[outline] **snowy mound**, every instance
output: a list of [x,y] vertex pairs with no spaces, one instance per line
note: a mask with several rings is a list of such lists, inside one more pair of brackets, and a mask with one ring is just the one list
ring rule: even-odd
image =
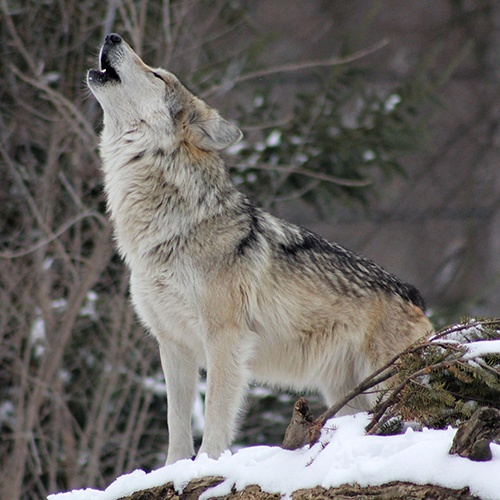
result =
[[486,500],[500,500],[500,445],[491,444],[493,459],[487,462],[473,462],[468,459],[448,454],[456,429],[438,430],[425,429],[419,432],[408,429],[405,434],[390,436],[366,436],[364,428],[370,418],[365,412],[354,416],[338,417],[330,420],[325,427],[320,441],[312,447],[307,446],[299,450],[291,451],[277,447],[259,446],[242,449],[235,453],[226,452],[216,461],[203,456],[194,461],[184,460],[149,473],[138,470],[118,478],[104,491],[88,489],[69,492],[49,496],[49,500],[115,500],[141,490],[173,482],[176,489],[180,491],[193,479],[208,476],[220,476],[227,479],[203,494],[202,499],[228,494],[233,486],[239,490],[255,483],[267,492],[288,495],[299,489],[321,486],[327,488],[339,486],[346,483],[356,483],[360,485],[379,485],[394,481],[406,481],[418,484],[432,484],[455,489],[469,487],[471,492]]

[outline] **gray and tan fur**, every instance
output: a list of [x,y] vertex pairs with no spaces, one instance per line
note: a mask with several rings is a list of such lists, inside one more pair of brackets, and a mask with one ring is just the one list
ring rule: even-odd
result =
[[[215,458],[230,445],[246,385],[250,380],[307,391],[319,391],[330,405],[384,361],[433,328],[423,312],[424,304],[419,292],[372,262],[318,236],[258,209],[234,187],[218,152],[241,139],[241,131],[186,89],[172,73],[147,66],[118,35],[108,35],[100,53],[100,70],[89,70],[87,83],[104,110],[104,127],[101,139],[101,152],[108,203],[120,251],[130,268],[133,303],[142,321],[158,340],[167,389],[169,441],[167,464],[194,455],[191,416],[200,366],[208,370],[204,436],[199,452]],[[363,409],[371,402],[366,399],[358,402]]]

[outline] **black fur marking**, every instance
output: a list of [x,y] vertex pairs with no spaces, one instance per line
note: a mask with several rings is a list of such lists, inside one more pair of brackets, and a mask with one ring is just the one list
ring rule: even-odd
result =
[[158,244],[153,247],[149,250],[149,255],[157,260],[163,264],[167,263],[184,245],[185,241],[180,237],[176,236],[170,240],[165,241]]
[[126,162],[124,166],[127,166],[137,161],[138,161],[144,157],[146,153],[146,150],[143,150],[135,155]]
[[144,157],[146,150],[143,150],[135,155],[130,161],[137,161]]
[[417,306],[424,311],[426,310],[426,305],[424,300],[420,293],[416,287],[410,284],[406,284],[408,288],[407,292],[408,294],[408,300]]
[[[339,276],[343,276],[345,280],[352,282],[361,289],[381,289],[391,294],[396,294],[425,311],[425,302],[416,287],[401,280],[383,269],[372,261],[356,254],[336,244],[332,243],[313,233],[301,228],[300,234],[295,236],[293,240],[285,244],[283,243],[279,245],[280,250],[289,257],[298,260],[306,254],[317,266],[331,266]],[[338,283],[332,284],[336,287],[344,288],[340,279]],[[348,287],[355,291],[357,287]]]
[[250,219],[249,224],[249,228],[248,232],[240,241],[237,247],[236,252],[237,256],[244,256],[247,251],[255,247],[258,241],[258,235],[260,231],[259,222],[255,209],[253,207],[249,207]]
[[329,245],[326,245],[326,241],[315,235],[305,233],[302,239],[293,242],[289,244],[280,244],[280,248],[282,252],[288,256],[292,257],[296,257],[300,253],[304,252],[317,251],[322,252],[320,251],[330,250]]
[[162,148],[158,148],[154,153],[154,157],[158,158],[162,158],[166,156],[167,156],[167,152]]
[[246,251],[252,247],[258,239],[257,234],[253,227],[251,227],[248,233],[245,237],[241,239],[237,247],[236,253],[239,257],[245,255]]

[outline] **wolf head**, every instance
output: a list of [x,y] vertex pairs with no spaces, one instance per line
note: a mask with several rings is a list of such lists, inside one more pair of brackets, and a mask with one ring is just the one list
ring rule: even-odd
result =
[[221,150],[240,140],[242,135],[239,129],[222,118],[218,113],[188,91],[172,73],[162,69],[155,69],[145,64],[124,40],[118,34],[108,34],[99,55],[100,69],[90,69],[87,76],[87,84],[103,108],[105,128],[119,134],[139,124],[143,124],[169,136],[171,140],[185,141],[202,150],[209,151]]

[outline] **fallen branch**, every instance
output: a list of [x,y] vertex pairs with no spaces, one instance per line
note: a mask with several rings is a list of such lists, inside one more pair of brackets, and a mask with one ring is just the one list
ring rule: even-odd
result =
[[302,397],[295,403],[293,410],[292,418],[290,423],[286,430],[282,445],[284,449],[294,450],[300,448],[310,441],[310,437],[311,427],[314,423],[314,419],[306,398]]
[[397,370],[394,365],[400,357],[410,352],[423,348],[423,345],[416,345],[411,346],[401,353],[398,354],[383,366],[370,375],[358,385],[348,392],[344,398],[332,406],[316,419],[313,418],[306,398],[302,397],[295,403],[291,421],[285,432],[285,437],[281,446],[286,449],[297,449],[302,447],[307,444],[314,445],[319,438],[322,429],[326,421],[335,416],[338,412],[355,398],[363,393],[384,382],[396,374]]
[[[418,382],[421,378],[440,372],[448,371],[459,380],[467,376],[462,370],[468,366],[464,361],[467,343],[461,343],[442,339],[454,333],[464,332],[469,329],[493,328],[497,335],[500,328],[500,320],[487,320],[476,320],[451,327],[444,328],[427,340],[420,340],[395,356],[346,394],[346,396],[315,419],[312,414],[305,398],[300,398],[294,406],[291,422],[286,430],[282,447],[288,449],[298,449],[308,444],[312,446],[317,442],[325,422],[334,416],[356,397],[390,380],[390,382],[373,410],[373,417],[365,429],[368,434],[377,433],[394,417],[406,401],[402,395],[410,385],[425,390],[426,386]],[[409,356],[414,356],[420,365],[412,371],[403,375],[402,361],[410,359]],[[500,379],[499,372],[484,362],[477,356],[476,365],[491,375]],[[476,396],[470,396],[469,400],[478,402]],[[417,414],[418,410],[412,409],[407,412]],[[429,352],[435,356],[428,358]],[[471,359],[469,352],[467,359]],[[400,379],[396,379],[399,373]],[[452,393],[452,397],[458,396]],[[488,386],[493,387],[490,382]]]
[[489,407],[484,407],[477,410],[468,422],[463,423],[459,428],[454,438],[452,446],[450,450],[450,454],[457,454],[475,461],[487,461],[492,459],[492,453],[490,447],[490,443],[494,440],[500,438],[500,411]]

